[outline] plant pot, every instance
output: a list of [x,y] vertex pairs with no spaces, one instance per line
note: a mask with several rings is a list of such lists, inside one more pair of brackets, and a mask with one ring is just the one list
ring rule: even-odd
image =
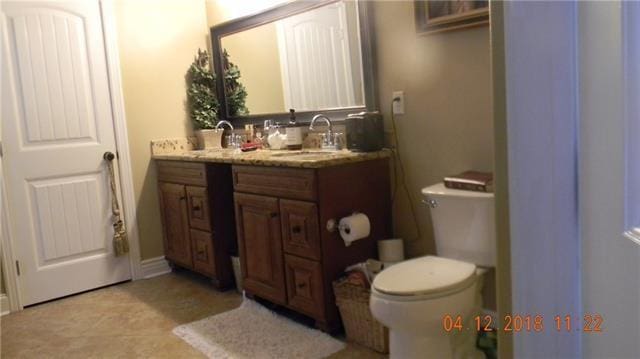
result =
[[199,149],[209,149],[222,148],[222,136],[223,130],[206,129],[208,130],[199,130],[195,131],[196,136],[198,140]]

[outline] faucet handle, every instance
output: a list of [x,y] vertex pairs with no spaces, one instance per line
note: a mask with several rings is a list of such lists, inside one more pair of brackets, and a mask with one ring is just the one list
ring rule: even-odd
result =
[[336,149],[340,150],[344,148],[345,146],[344,133],[340,132],[334,132],[332,137],[333,141],[333,145]]
[[319,136],[321,136],[322,142],[322,147],[323,147],[327,144],[328,138],[327,134],[325,133],[323,133]]
[[330,130],[326,132],[321,134],[322,138],[322,148],[332,149],[335,148],[336,144],[334,134],[332,134]]

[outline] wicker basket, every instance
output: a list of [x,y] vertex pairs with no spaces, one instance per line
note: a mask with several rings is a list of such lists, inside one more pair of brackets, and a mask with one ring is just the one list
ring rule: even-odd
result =
[[388,353],[389,349],[388,334],[388,329],[374,319],[369,308],[370,290],[350,283],[344,279],[333,282],[333,286],[336,299],[336,303],[339,308],[342,319],[346,332],[347,340],[351,341],[370,348],[381,353]]

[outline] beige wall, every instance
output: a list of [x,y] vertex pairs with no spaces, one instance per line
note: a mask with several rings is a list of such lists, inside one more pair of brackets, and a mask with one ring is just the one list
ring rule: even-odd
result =
[[190,133],[191,127],[185,108],[185,74],[198,48],[207,49],[207,26],[204,0],[177,1],[173,0],[116,0],[115,7],[122,77],[133,172],[141,250],[141,257],[145,259],[163,255],[161,226],[156,183],[156,175],[150,157],[149,142],[153,139],[183,137]]
[[249,1],[229,0],[205,0],[206,4],[206,11],[209,28],[210,27],[229,20],[256,13],[273,6],[290,1],[291,0],[253,0]]
[[275,23],[270,23],[245,31],[227,36],[222,39],[222,47],[228,51],[231,61],[237,65],[242,75],[240,81],[245,87],[248,94],[246,104],[251,114],[280,113],[289,111],[285,107],[277,33]]
[[420,188],[441,181],[444,176],[470,169],[491,171],[493,166],[493,137],[489,30],[488,26],[425,36],[416,34],[414,22],[413,1],[386,2],[379,1],[375,3],[375,34],[377,38],[379,93],[381,108],[389,126],[389,113],[392,90],[402,90],[405,94],[405,115],[396,117],[401,153],[407,173],[407,184],[413,196],[413,203],[419,222],[421,238],[417,240],[407,202],[402,198],[395,207],[396,235],[406,239],[406,251],[412,256],[435,252],[433,232],[428,210],[420,201]]

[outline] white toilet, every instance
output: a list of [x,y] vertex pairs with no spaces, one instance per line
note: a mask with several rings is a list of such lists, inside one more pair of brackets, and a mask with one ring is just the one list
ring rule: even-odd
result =
[[[373,281],[370,307],[374,317],[390,329],[390,358],[484,358],[483,354],[475,348],[476,336],[474,315],[479,314],[480,302],[481,274],[487,271],[481,267],[495,267],[494,194],[450,189],[440,183],[421,190],[429,205],[434,229],[437,256],[427,256],[404,261],[382,271]],[[447,315],[463,318],[464,329],[447,332],[443,326],[443,318]]]

